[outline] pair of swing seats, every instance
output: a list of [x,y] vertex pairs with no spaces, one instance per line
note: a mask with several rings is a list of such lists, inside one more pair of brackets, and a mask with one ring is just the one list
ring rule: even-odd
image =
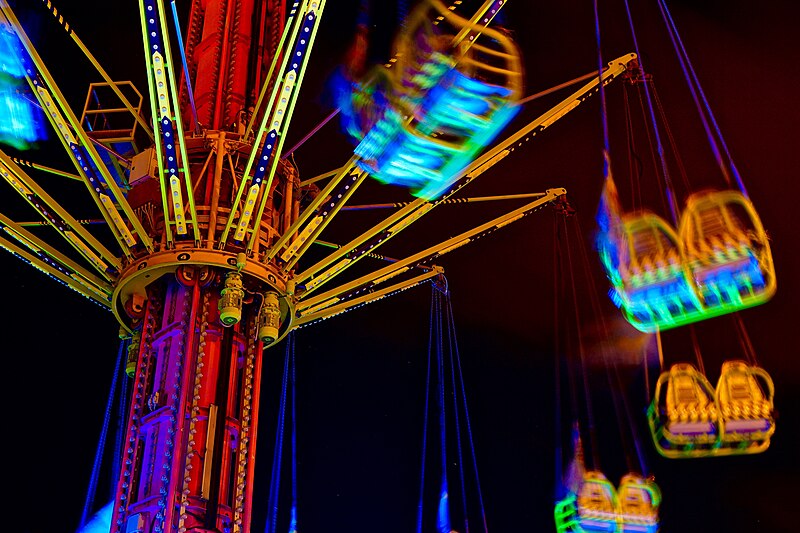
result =
[[448,189],[477,153],[490,143],[517,113],[522,90],[522,68],[519,52],[513,41],[502,32],[460,17],[437,0],[427,0],[412,15],[395,44],[395,58],[389,67],[378,66],[364,83],[356,84],[350,97],[341,108],[346,131],[358,143],[354,152],[360,159],[357,165],[380,182],[408,187],[414,196],[433,200]]
[[687,363],[676,364],[660,376],[656,384],[655,395],[647,411],[648,422],[655,447],[660,454],[669,458],[687,458],[761,453],[769,447],[771,437],[775,430],[774,407],[774,385],[768,373],[759,367],[737,360],[731,360],[723,363],[716,389],[712,388],[707,378],[693,366]]
[[[696,193],[689,198],[677,232],[665,221],[653,213],[626,214],[621,217],[621,237],[615,241],[617,266],[612,264],[612,254],[600,254],[613,285],[612,298],[622,309],[626,319],[638,329],[647,332],[664,330],[761,304],[770,299],[776,290],[776,280],[768,238],[753,205],[740,191],[725,190]],[[668,458],[716,456],[762,452],[767,449],[774,430],[774,384],[765,370],[742,361],[733,360],[724,362],[716,389],[712,388],[706,377],[689,363],[676,364],[659,377],[652,402],[648,410],[648,420],[655,445],[660,454]]]
[[601,253],[601,259],[613,285],[611,296],[631,325],[644,332],[662,331],[761,304],[769,300],[776,291],[776,279],[767,235],[751,201],[740,192],[732,190],[695,192],[688,200],[677,231],[661,217],[650,212],[625,214],[620,217],[619,228],[610,232],[606,241],[612,249]]
[[661,491],[653,481],[632,472],[623,476],[617,489],[601,472],[589,471],[584,473],[577,494],[570,493],[567,497],[556,504],[555,511],[556,528],[559,533],[593,533],[598,532],[621,533],[655,533],[659,527],[658,509],[661,501]]

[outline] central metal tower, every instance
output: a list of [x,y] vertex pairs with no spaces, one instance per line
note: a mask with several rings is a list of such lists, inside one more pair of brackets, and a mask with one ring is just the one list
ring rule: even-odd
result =
[[[246,178],[244,167],[255,140],[244,137],[247,122],[252,119],[257,96],[254,89],[263,85],[282,36],[287,13],[281,1],[221,0],[192,2],[186,37],[187,76],[181,80],[176,108],[169,85],[177,83],[168,66],[169,42],[163,32],[164,10],[160,2],[146,0],[141,7],[151,86],[158,98],[153,107],[163,141],[134,156],[127,200],[153,242],[151,253],[137,254],[120,272],[111,307],[132,332],[128,363],[133,389],[112,522],[112,532],[151,531],[155,532],[250,531],[262,345],[273,343],[288,331],[293,314],[289,276],[274,261],[261,261],[264,252],[294,223],[300,213],[299,176],[290,164],[278,161],[271,182],[250,192],[242,205],[236,189]],[[299,15],[295,4],[290,17],[303,16],[313,31],[317,4],[311,1]],[[255,218],[258,202],[262,204],[255,223],[233,226],[234,216],[242,223],[246,211]],[[185,181],[179,175],[178,162],[184,162]],[[162,197],[161,179],[170,185]],[[232,240],[231,229],[245,233]],[[183,146],[169,139],[183,136]]]

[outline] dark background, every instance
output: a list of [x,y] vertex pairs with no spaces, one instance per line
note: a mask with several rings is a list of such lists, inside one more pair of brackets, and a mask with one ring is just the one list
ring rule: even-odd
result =
[[[798,155],[796,91],[799,84],[798,9],[792,1],[754,2],[736,0],[670,2],[673,14],[717,120],[772,241],[779,289],[770,303],[741,313],[763,367],[774,377],[778,428],[769,450],[762,455],[691,460],[660,459],[644,432],[638,435],[646,462],[663,491],[662,532],[788,532],[796,530],[798,406],[799,377],[795,341],[798,260],[795,233]],[[647,345],[648,341],[624,323],[604,296],[607,286],[598,262],[589,254],[590,280],[580,266],[575,272],[581,326],[575,328],[570,292],[554,288],[554,218],[548,209],[442,258],[452,296],[488,524],[493,531],[553,531],[556,445],[555,398],[555,331],[585,335],[589,365],[601,470],[616,484],[636,455],[620,438],[604,372],[590,347],[601,337],[618,344]],[[297,332],[299,530],[305,533],[378,530],[388,533],[414,530],[418,495],[430,295],[425,285]],[[8,365],[2,379],[6,417],[4,483],[12,495],[5,505],[15,532],[73,532],[80,518],[117,353],[117,326],[112,315],[3,253],[0,262],[7,288],[0,316]],[[507,158],[465,190],[465,196],[535,192],[560,185],[567,189],[588,248],[602,181],[600,101],[595,97]],[[592,2],[512,0],[505,16],[524,54],[528,95],[594,70],[597,64]],[[653,74],[694,187],[723,186],[654,2],[634,2],[634,21],[645,66]],[[79,1],[56,4],[72,27],[116,80],[132,80],[145,91],[136,2]],[[358,1],[329,1],[286,147],[293,144],[330,112],[325,83],[352,40]],[[88,82],[100,79],[38,2],[17,2],[52,72],[76,110],[82,107]],[[515,206],[481,204],[477,206],[443,206],[438,216],[408,231],[383,252],[400,257]],[[263,529],[283,344],[267,352],[254,531]],[[301,176],[307,178],[344,164],[352,147],[332,123],[295,153]],[[697,325],[708,378],[715,383],[722,360],[741,357],[728,316]],[[634,51],[622,1],[601,2],[601,32],[605,60]],[[627,169],[619,81],[608,86],[611,151],[619,175]],[[619,357],[629,405],[641,430],[646,394],[641,366]],[[380,60],[398,24],[395,12],[374,1],[372,55]],[[666,364],[691,358],[691,345],[685,331],[664,333]],[[528,105],[514,124],[523,124],[569,93],[565,91]],[[73,199],[77,185],[43,174],[44,188]],[[9,205],[18,200],[6,187],[2,210],[21,221],[32,215]],[[24,156],[36,162],[59,161],[47,145]],[[608,329],[603,331],[589,305],[597,295]],[[573,238],[570,249],[577,262],[579,245]],[[623,205],[631,199],[621,185]]]

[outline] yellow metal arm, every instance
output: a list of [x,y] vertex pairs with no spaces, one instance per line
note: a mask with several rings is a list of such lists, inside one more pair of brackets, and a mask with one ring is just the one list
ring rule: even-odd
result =
[[[311,298],[305,298],[300,294],[297,309],[300,316],[312,309],[318,309],[321,304],[332,305],[346,299],[351,295],[359,294],[394,277],[433,260],[453,250],[476,240],[533,212],[565,195],[567,190],[561,188],[548,190],[538,199],[484,224],[406,258],[341,286]],[[321,283],[341,271],[334,264],[331,275],[324,273],[318,278],[310,282],[304,287],[298,286],[301,290],[305,289],[305,295],[318,285],[313,282]]]
[[95,68],[126,108],[140,125],[151,140],[153,139],[153,133],[144,119],[129,100],[121,91],[118,86],[110,77],[106,71],[89,50],[78,36],[56,7],[50,0],[41,0],[47,10],[49,10],[56,20],[58,24],[62,27]]
[[[321,216],[313,216],[321,207],[324,202],[330,197],[335,188],[341,184],[356,168],[357,157],[353,156],[349,162],[338,170],[336,174],[290,227],[275,243],[265,257],[265,261],[269,261],[286,247],[281,257],[285,261],[292,258],[307,237],[323,221]],[[292,243],[286,246],[288,241],[294,237]]]
[[45,222],[50,225],[63,237],[107,280],[112,280],[108,272],[110,267],[118,271],[122,268],[118,258],[107,249],[59,204],[54,200],[26,173],[6,154],[0,149],[0,176],[12,186],[42,217]]
[[233,238],[240,243],[248,239],[247,250],[248,254],[252,253],[258,239],[258,230],[274,177],[277,170],[286,131],[289,127],[308,61],[325,6],[327,0],[304,0],[297,12],[300,16],[294,21],[294,10],[290,22],[293,27],[289,40],[283,43],[291,48],[279,51],[283,58],[272,92],[257,133],[232,207],[232,216],[228,219],[220,239],[223,247],[226,243],[235,218],[237,220]]
[[[299,284],[313,277],[319,277],[323,271],[330,273],[323,282],[332,278],[331,268],[336,269],[336,275],[350,267],[362,257],[357,250],[373,239],[369,250],[373,251],[433,208],[441,204],[483,173],[511,153],[511,148],[523,139],[529,139],[544,130],[578,106],[596,91],[599,83],[608,84],[626,71],[636,55],[631,53],[609,62],[609,67],[599,76],[593,79],[555,106],[535,119],[482,155],[461,172],[461,176],[447,193],[435,202],[428,202],[423,199],[418,199],[408,204],[388,218],[365,232],[336,252],[299,273],[296,279]],[[315,289],[322,283],[315,283]]]
[[0,234],[0,248],[4,249],[54,279],[60,282],[91,300],[106,308],[110,308],[110,297],[111,287],[106,285],[98,286],[88,282],[84,279],[76,276],[74,277],[49,264],[10,241]]
[[315,306],[307,308],[299,313],[299,318],[294,321],[293,325],[294,329],[346,312],[366,304],[371,303],[404,290],[414,287],[444,273],[442,268],[437,266],[433,266],[416,277],[400,282],[376,291],[369,290],[360,296],[346,301],[342,301],[334,297]]
[[0,229],[24,246],[33,254],[43,261],[86,287],[92,287],[96,293],[110,297],[112,291],[110,283],[96,276],[64,255],[20,225],[0,213]]
[[[98,153],[92,141],[83,129],[67,102],[6,0],[0,0],[0,9],[3,15],[0,22],[12,28],[30,58],[35,72],[25,77],[65,147],[95,202],[114,233],[123,251],[130,257],[130,249],[136,244],[136,240],[117,210],[117,204],[147,250],[153,252],[152,242]],[[73,150],[82,150],[88,161],[79,161]],[[103,184],[97,183],[99,178],[91,175],[95,170],[102,177]]]
[[[179,110],[178,88],[175,77],[163,2],[159,0],[155,3],[155,13],[145,15],[144,2],[140,0],[139,7],[147,72],[147,77],[158,167],[159,180],[161,190],[167,247],[172,247],[173,243],[172,225],[178,235],[189,235],[187,222],[192,226],[191,235],[196,245],[200,245],[200,236],[192,186],[182,119],[178,116]],[[184,194],[188,205],[189,220],[185,220]],[[182,172],[183,180],[179,177]]]
[[368,175],[365,171],[354,170],[348,177],[349,182],[345,192],[339,194],[340,198],[331,198],[328,202],[328,206],[325,210],[325,215],[320,222],[307,233],[303,233],[303,241],[298,243],[296,247],[294,245],[289,249],[292,253],[292,257],[283,258],[286,262],[283,270],[288,271],[292,269],[312,243],[340,210],[347,201],[366,178]]

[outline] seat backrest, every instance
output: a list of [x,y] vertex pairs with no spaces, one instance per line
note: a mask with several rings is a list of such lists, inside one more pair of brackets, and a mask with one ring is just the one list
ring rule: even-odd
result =
[[686,363],[680,363],[672,366],[669,372],[669,379],[667,385],[667,407],[668,413],[677,409],[696,408],[704,408],[714,400],[710,395],[714,393],[707,379],[693,365]]
[[617,496],[613,486],[601,472],[586,472],[579,490],[578,499],[579,507],[604,512],[615,512]]

